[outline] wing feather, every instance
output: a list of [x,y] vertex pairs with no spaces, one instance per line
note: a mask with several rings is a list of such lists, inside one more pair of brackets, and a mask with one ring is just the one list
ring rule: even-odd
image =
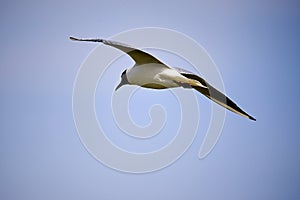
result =
[[218,90],[212,86],[202,78],[196,75],[183,70],[182,69],[180,73],[184,76],[188,78],[197,80],[198,81],[203,85],[207,87],[207,88],[200,87],[196,86],[192,86],[192,88],[196,89],[196,90],[204,95],[213,101],[231,111],[235,113],[250,119],[256,121],[256,119],[248,114],[244,111],[235,103],[229,98]]
[[131,47],[128,45],[120,43],[113,41],[102,39],[83,39],[72,37],[70,37],[71,40],[78,41],[97,42],[103,43],[103,44],[111,46],[120,50],[127,54],[135,61],[137,65],[148,64],[152,63],[165,64],[153,56],[139,49]]

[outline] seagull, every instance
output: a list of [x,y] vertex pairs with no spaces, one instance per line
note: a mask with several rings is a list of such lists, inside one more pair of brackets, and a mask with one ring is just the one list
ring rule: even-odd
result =
[[124,70],[121,75],[121,81],[117,86],[115,90],[117,90],[124,85],[135,85],[146,88],[159,89],[163,89],[179,87],[194,89],[202,94],[216,103],[233,112],[256,122],[256,119],[245,112],[240,107],[224,94],[219,91],[202,78],[199,76],[183,69],[177,68],[172,68],[165,64],[161,61],[155,57],[148,53],[139,49],[118,42],[102,39],[96,39],[80,38],[70,37],[71,40],[75,41],[98,42],[118,49],[122,51],[131,57],[135,62],[133,66],[129,68]]

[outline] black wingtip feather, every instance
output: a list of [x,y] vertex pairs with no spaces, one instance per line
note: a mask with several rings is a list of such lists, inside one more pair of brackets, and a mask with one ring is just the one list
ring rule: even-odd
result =
[[254,117],[250,116],[249,115],[249,119],[254,120],[252,121],[256,121],[256,119]]
[[104,40],[102,39],[95,39],[81,38],[77,38],[70,36],[69,39],[75,41],[79,41],[94,42],[104,42]]
[[74,37],[70,36],[69,39],[75,41],[77,41],[80,40]]

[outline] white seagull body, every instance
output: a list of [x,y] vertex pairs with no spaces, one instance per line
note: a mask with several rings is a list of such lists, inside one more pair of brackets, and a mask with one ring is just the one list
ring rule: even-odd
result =
[[141,50],[119,43],[107,40],[101,39],[81,39],[70,37],[71,40],[78,41],[100,42],[106,45],[114,47],[124,52],[130,56],[135,62],[134,66],[125,70],[124,71],[121,76],[121,80],[120,84],[116,88],[116,90],[122,86],[126,84],[136,85],[147,88],[157,89],[161,89],[177,87],[191,88],[195,89],[218,104],[224,107],[233,112],[252,120],[257,120],[249,115],[241,109],[231,100],[208,83],[202,78],[190,72],[177,68],[172,68],[168,66],[153,56]]
[[198,81],[189,79],[181,74],[176,70],[168,67],[165,65],[160,64],[156,63],[152,63],[148,64],[136,65],[126,70],[126,76],[130,84],[137,85],[143,87],[160,89],[167,88],[177,87],[181,86],[180,83],[183,84],[187,84],[206,88],[206,86],[204,86]]

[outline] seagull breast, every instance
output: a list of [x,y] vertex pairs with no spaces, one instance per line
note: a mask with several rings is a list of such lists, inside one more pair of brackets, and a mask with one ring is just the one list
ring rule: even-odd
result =
[[148,63],[150,64],[136,65],[135,65],[127,70],[126,75],[129,83],[131,84],[138,85],[142,87],[158,89],[170,88],[175,87],[179,87],[179,86],[176,81],[175,82],[177,76],[183,76],[175,70],[166,66],[166,65],[161,64],[157,63]]

